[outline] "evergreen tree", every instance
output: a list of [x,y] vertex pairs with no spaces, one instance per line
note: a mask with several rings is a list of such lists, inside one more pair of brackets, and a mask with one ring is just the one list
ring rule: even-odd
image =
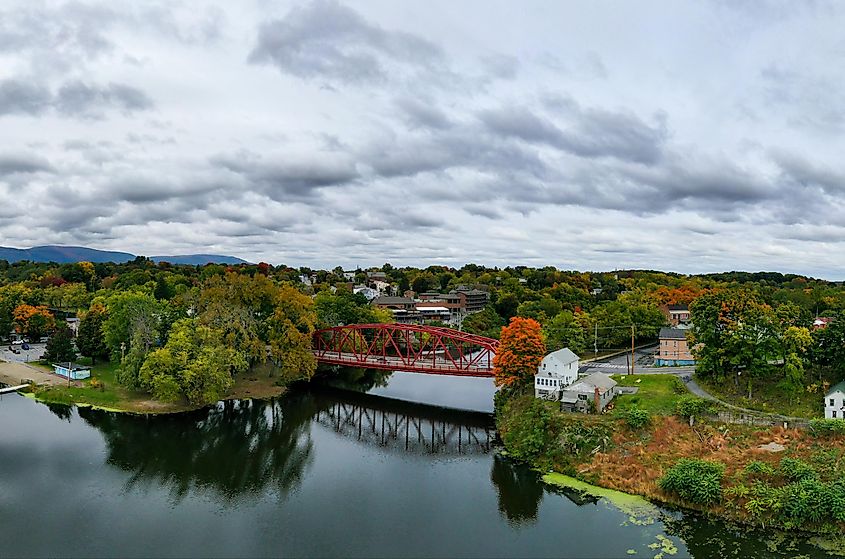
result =
[[76,360],[77,354],[73,342],[73,336],[71,330],[65,325],[60,325],[53,334],[46,345],[45,359],[51,362],[66,362]]

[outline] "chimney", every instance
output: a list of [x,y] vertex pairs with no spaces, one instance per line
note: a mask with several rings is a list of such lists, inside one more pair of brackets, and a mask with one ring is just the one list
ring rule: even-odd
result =
[[600,414],[601,412],[601,405],[599,388],[595,386],[594,391],[594,397],[595,413]]

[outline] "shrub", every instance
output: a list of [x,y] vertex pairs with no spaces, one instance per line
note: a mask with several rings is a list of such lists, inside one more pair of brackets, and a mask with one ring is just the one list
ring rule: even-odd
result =
[[816,437],[824,437],[828,436],[841,435],[845,434],[845,421],[838,419],[815,419],[810,421],[810,427],[809,432]]
[[784,520],[797,526],[803,523],[818,523],[830,520],[842,521],[845,517],[845,487],[841,482],[825,483],[813,478],[805,478],[785,486],[782,492],[781,509]]
[[101,391],[105,390],[104,389],[104,383],[101,381],[97,379],[93,379],[88,383],[88,387],[93,389],[97,389]]
[[677,400],[675,408],[675,414],[686,419],[694,417],[696,418],[702,416],[710,410],[711,403],[709,401],[693,396],[683,396]]
[[641,429],[650,423],[651,418],[647,410],[635,406],[628,409],[624,414],[624,418],[627,425],[632,429]]
[[[507,417],[503,431],[503,441],[510,455],[516,459],[526,461],[531,461],[543,455],[554,437],[552,426],[552,414],[545,402],[532,398],[522,410],[505,409],[503,414]],[[513,408],[507,404],[506,408]]]
[[722,479],[724,472],[724,465],[720,463],[696,459],[682,459],[670,468],[659,481],[659,485],[662,490],[676,495],[684,501],[704,506],[708,506],[719,502],[722,497]]
[[775,474],[774,468],[772,466],[765,462],[755,460],[749,463],[745,466],[744,471],[749,474],[757,474],[771,476]]
[[818,478],[818,474],[812,466],[801,460],[785,457],[780,461],[780,470],[782,475],[789,481],[798,481]]
[[688,390],[682,381],[677,377],[672,377],[672,389],[674,393],[678,395],[687,394]]

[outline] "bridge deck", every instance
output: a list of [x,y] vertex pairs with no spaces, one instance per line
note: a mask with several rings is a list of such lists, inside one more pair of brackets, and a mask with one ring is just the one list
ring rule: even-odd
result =
[[437,358],[422,360],[417,360],[394,356],[363,356],[359,354],[321,350],[312,350],[318,361],[325,364],[342,365],[383,370],[421,372],[454,376],[485,377],[494,376],[489,363],[483,363],[471,365],[465,362],[461,368],[456,368],[455,363],[449,359]]
[[0,394],[15,392],[24,388],[28,387],[30,385],[24,384],[23,385],[13,386],[12,387],[0,388]]

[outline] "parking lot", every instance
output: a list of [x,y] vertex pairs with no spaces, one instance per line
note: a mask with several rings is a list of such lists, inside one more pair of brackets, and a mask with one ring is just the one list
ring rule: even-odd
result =
[[4,343],[0,348],[0,359],[9,362],[24,362],[37,361],[45,352],[46,344],[42,343],[38,343],[30,344],[30,349],[26,350],[20,349],[20,345],[14,346],[18,348],[19,353],[15,353],[9,350],[9,343]]

